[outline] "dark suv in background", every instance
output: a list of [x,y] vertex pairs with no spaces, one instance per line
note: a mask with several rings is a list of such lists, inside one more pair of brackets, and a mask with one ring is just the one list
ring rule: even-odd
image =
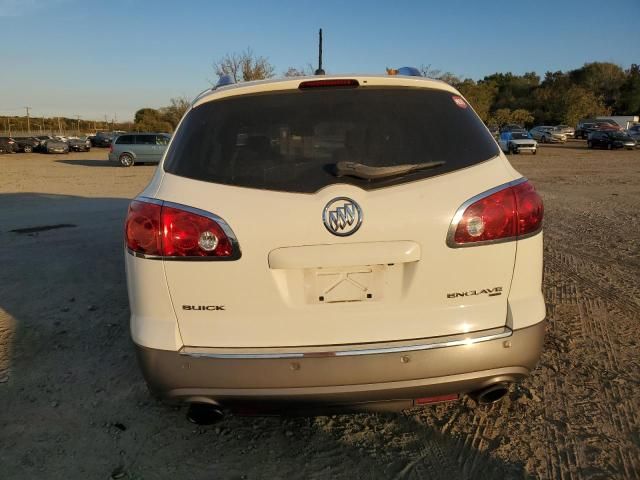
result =
[[91,142],[91,146],[96,147],[101,147],[106,148],[110,147],[113,141],[115,134],[111,132],[99,132],[93,137],[89,137]]

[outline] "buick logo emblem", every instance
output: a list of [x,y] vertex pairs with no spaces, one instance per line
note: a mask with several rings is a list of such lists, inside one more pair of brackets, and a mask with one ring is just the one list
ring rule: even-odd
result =
[[323,213],[323,222],[328,231],[337,236],[348,236],[356,232],[359,228],[362,222],[362,211],[359,205],[351,199],[346,197],[337,197],[328,202],[324,208]]

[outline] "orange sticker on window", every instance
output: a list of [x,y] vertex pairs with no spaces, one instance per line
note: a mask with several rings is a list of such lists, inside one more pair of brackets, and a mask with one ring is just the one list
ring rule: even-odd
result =
[[455,94],[452,98],[454,102],[458,107],[463,108],[467,108],[467,104],[464,99],[459,96],[455,96]]

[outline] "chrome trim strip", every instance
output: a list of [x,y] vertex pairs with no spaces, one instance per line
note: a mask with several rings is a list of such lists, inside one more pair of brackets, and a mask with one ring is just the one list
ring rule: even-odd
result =
[[521,184],[529,180],[525,177],[502,184],[479,194],[465,201],[456,211],[449,227],[446,239],[447,246],[451,248],[464,248],[496,244],[528,238],[538,233],[542,230],[542,224],[538,230],[519,236],[506,237],[494,240],[489,240],[460,244],[456,243],[454,239],[458,225],[466,209],[472,204],[501,190]]
[[342,357],[402,353],[468,345],[510,337],[514,332],[507,326],[498,328],[469,333],[415,340],[421,342],[395,346],[381,346],[377,347],[373,344],[366,348],[360,348],[365,345],[353,345],[343,350],[321,351],[314,350],[321,347],[309,347],[309,352],[280,352],[250,353],[228,353],[203,351],[179,350],[181,355],[197,358],[224,359],[277,359]]
[[233,249],[233,254],[228,257],[202,257],[198,256],[188,257],[168,257],[152,255],[148,255],[133,251],[127,247],[127,252],[134,256],[141,258],[154,260],[177,261],[232,261],[241,258],[241,252],[239,243],[235,234],[227,222],[222,218],[210,212],[193,207],[172,202],[144,196],[138,196],[132,201],[138,201],[175,208],[208,218],[216,222],[222,229],[226,236],[230,239]]

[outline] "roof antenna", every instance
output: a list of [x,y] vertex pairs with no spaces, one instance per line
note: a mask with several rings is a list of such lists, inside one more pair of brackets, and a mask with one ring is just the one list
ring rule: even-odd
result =
[[320,28],[319,31],[319,51],[318,64],[318,68],[315,72],[315,75],[325,75],[325,71],[322,68],[322,37],[322,28]]

